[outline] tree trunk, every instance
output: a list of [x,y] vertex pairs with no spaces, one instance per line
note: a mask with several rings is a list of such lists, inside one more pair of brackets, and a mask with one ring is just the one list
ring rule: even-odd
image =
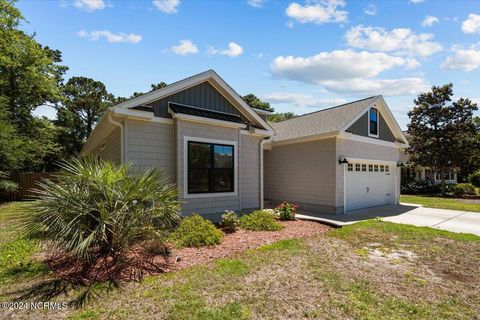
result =
[[440,173],[441,177],[441,193],[444,198],[446,196],[446,192],[445,177],[445,173],[443,171]]

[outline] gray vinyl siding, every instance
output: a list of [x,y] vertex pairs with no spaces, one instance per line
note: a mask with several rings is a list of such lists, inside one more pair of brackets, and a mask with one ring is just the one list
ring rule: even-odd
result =
[[[260,183],[259,150],[260,138],[252,136],[240,134],[239,129],[185,121],[177,119],[175,123],[176,130],[175,135],[175,145],[177,158],[176,165],[176,181],[180,189],[179,198],[182,204],[182,215],[190,215],[194,213],[200,214],[214,221],[219,221],[221,213],[227,210],[241,211],[259,208]],[[237,195],[217,196],[215,194],[192,198],[184,198],[184,191],[187,187],[184,183],[184,179],[187,172],[184,172],[186,158],[184,152],[184,136],[207,139],[220,140],[227,142],[237,143],[237,180],[234,185],[237,191]]]
[[246,135],[241,135],[240,150],[240,166],[239,171],[241,203],[241,209],[255,209],[260,207],[260,155],[259,150],[261,138],[256,136]]
[[[368,133],[369,125],[368,110],[365,114],[349,127],[346,131],[360,136],[369,137]],[[379,110],[379,135],[378,139],[391,142],[395,142],[396,140],[388,125]],[[376,139],[378,138],[371,137],[370,138]]]
[[154,115],[157,117],[164,117],[169,118],[171,117],[168,112],[168,102],[173,102],[205,109],[240,115],[241,114],[229,101],[212,86],[208,81],[204,82],[171,95],[150,103],[154,110]]
[[174,163],[173,140],[173,124],[168,124],[155,122],[139,121],[127,119],[125,123],[126,143],[126,161],[131,161],[135,171],[139,171],[151,168],[157,168],[163,170],[172,183],[174,180]]
[[[121,133],[120,128],[116,128],[107,136],[105,140],[96,146],[92,153],[93,154],[98,156],[102,159],[111,161],[115,163],[121,163]],[[101,148],[104,143],[104,149]]]
[[299,204],[301,209],[316,212],[337,213],[336,202],[336,170],[337,162],[335,149],[336,145],[335,139],[328,139],[324,140],[276,146],[269,150],[264,151],[264,198],[271,201],[274,206],[284,200]]
[[[397,162],[400,158],[401,149],[393,147],[378,145],[356,141],[337,138],[336,147],[336,160],[341,156],[345,156],[347,160],[352,158],[388,161],[393,161]],[[336,200],[337,206],[343,206],[343,199],[344,181],[343,177],[344,173],[344,165],[338,165],[338,160],[336,161],[336,173],[337,177],[336,190]],[[398,179],[398,189],[399,187],[400,179]],[[396,176],[399,176],[398,172]]]

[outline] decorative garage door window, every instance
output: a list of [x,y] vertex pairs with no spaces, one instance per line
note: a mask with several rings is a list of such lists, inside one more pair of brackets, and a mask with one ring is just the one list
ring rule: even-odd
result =
[[388,165],[382,165],[366,163],[348,163],[347,166],[347,171],[356,172],[364,172],[383,173],[390,173],[390,166]]

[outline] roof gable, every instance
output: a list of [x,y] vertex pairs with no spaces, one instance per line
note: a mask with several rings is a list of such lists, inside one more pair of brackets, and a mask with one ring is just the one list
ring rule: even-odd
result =
[[207,81],[210,85],[224,97],[230,104],[236,108],[241,115],[257,126],[267,130],[272,130],[268,123],[264,120],[247,104],[243,100],[219,75],[212,70],[209,70],[171,84],[165,87],[145,94],[121,103],[114,107],[114,112],[120,113],[125,112],[134,107],[141,105],[148,105],[165,97],[173,95],[179,92],[190,88]]

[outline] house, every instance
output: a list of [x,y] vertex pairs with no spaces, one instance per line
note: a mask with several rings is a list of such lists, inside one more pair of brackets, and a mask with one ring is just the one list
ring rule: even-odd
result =
[[305,209],[315,212],[341,213],[358,208],[398,202],[399,182],[397,163],[400,158],[400,147],[407,142],[381,95],[306,115],[276,124],[266,123],[268,112],[251,108],[216,72],[209,70],[124,102],[108,109],[95,128],[82,149],[82,155],[94,155],[116,162],[131,161],[134,172],[154,167],[163,169],[170,181],[178,185],[183,215],[198,213],[217,221],[224,210],[247,211],[263,207],[264,199],[277,202],[285,200],[298,203]]
[[[402,163],[406,165],[401,168],[401,183],[407,183],[413,181],[423,181],[428,182],[432,184],[441,184],[441,178],[440,173],[431,170],[427,167],[423,167],[418,165],[413,165],[410,161],[410,157],[404,148],[402,150],[401,159]],[[457,174],[454,169],[446,174],[445,179],[446,184],[457,184]],[[411,138],[407,131],[403,131],[404,135],[408,142]]]

